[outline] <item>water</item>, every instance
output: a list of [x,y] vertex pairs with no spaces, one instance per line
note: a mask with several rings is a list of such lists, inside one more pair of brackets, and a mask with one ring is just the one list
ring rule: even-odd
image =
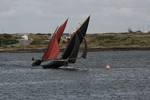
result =
[[[41,67],[35,68],[31,67],[31,60],[32,56],[40,57],[42,55],[39,53],[0,53],[0,100],[150,100],[150,51],[108,51],[106,52],[93,52],[88,54],[88,58],[85,60],[80,60],[75,64],[69,66],[74,67],[79,69],[77,70],[68,70],[42,69]],[[108,63],[112,68],[108,71],[105,67]]]

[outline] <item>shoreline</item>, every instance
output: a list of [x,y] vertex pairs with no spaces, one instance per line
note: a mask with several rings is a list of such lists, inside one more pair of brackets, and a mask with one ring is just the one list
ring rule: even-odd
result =
[[[93,52],[108,51],[149,51],[150,49],[150,47],[115,47],[111,48],[88,48],[88,52]],[[26,49],[0,49],[0,53],[38,53],[46,51],[45,50],[45,48],[31,49],[32,48],[28,49],[30,48]],[[64,49],[61,49],[62,52]]]

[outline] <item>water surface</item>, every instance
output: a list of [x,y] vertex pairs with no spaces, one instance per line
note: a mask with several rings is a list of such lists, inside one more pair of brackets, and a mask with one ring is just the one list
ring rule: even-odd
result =
[[[0,53],[0,100],[150,100],[150,51],[104,51],[102,52],[92,52],[88,54],[88,58],[85,60],[81,59],[77,61],[77,63],[69,66],[79,69],[77,70],[67,70],[43,69],[40,67],[35,68],[31,66],[31,59],[34,55],[37,58],[41,56],[41,53]],[[112,67],[109,71],[104,67],[108,64]]]

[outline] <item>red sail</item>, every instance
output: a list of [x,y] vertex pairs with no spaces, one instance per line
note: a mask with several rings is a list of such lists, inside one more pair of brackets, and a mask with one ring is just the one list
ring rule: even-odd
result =
[[62,35],[65,29],[66,25],[68,21],[68,18],[58,29],[56,33],[56,35],[58,42],[59,43]]
[[46,51],[43,57],[43,59],[44,61],[53,59],[57,59],[57,57],[59,53],[59,45],[57,40],[58,39],[53,37],[51,41],[51,44],[47,51],[47,53]]
[[44,53],[43,58],[42,56],[43,61],[50,60],[58,59],[57,58],[60,52],[59,45],[60,40],[66,26],[68,19],[55,31],[55,33],[53,35],[52,39],[50,40],[48,50]]

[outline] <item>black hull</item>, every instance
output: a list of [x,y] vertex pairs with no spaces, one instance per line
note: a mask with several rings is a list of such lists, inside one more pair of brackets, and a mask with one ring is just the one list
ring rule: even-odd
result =
[[39,66],[42,62],[42,60],[35,60],[32,64],[32,66]]
[[56,61],[53,61],[45,65],[43,65],[41,66],[45,69],[56,69],[62,66],[67,66],[68,65],[68,61],[62,60],[58,61],[60,60]]

